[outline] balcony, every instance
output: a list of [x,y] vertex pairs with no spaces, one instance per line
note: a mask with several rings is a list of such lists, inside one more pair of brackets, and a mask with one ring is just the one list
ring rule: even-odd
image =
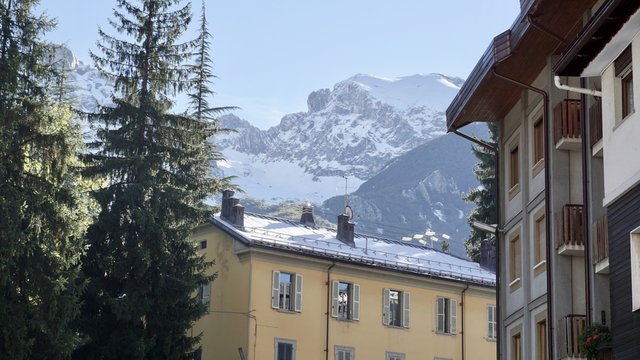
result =
[[557,227],[559,231],[559,236],[556,236],[556,248],[559,255],[572,256],[582,256],[584,251],[583,218],[583,205],[578,205],[570,204],[564,206],[559,218],[556,218],[557,223]]
[[579,338],[583,331],[586,325],[586,316],[582,315],[571,314],[571,315],[566,316],[560,320],[559,333],[560,339],[559,350],[561,359],[584,359],[587,357],[580,353],[580,347]]
[[608,236],[607,216],[606,215],[592,223],[592,234],[593,254],[592,258],[596,273],[601,274],[608,274],[609,272]]
[[557,104],[554,110],[554,140],[556,145],[556,149],[574,151],[580,151],[581,143],[581,117],[580,112],[581,104],[580,100],[566,99]]
[[593,156],[602,157],[602,149],[603,151],[602,140],[603,133],[602,124],[602,103],[600,100],[596,100],[589,108],[589,114],[590,144],[592,151]]

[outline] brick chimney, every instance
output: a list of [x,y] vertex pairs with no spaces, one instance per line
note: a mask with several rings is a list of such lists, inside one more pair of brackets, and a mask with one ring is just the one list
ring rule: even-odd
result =
[[230,190],[224,190],[223,193],[221,211],[221,217],[229,222],[235,226],[239,228],[244,228],[244,207],[239,204],[239,199],[234,197],[234,191]]
[[480,248],[480,265],[481,267],[494,272],[496,271],[496,249],[490,240],[482,240]]
[[350,246],[355,246],[354,237],[354,223],[350,222],[350,218],[347,214],[338,215],[337,232],[336,238],[346,244]]
[[310,203],[306,203],[306,204],[302,206],[302,212],[300,222],[301,223],[307,226],[315,226],[314,216],[313,209],[312,205]]

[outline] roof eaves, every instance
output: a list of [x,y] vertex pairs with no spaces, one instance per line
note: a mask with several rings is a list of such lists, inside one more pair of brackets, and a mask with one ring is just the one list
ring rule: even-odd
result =
[[574,40],[567,47],[552,70],[558,75],[563,76],[579,76],[582,72],[589,64],[611,40],[629,18],[633,14],[640,8],[640,3],[636,0],[609,0],[602,5],[596,12]]

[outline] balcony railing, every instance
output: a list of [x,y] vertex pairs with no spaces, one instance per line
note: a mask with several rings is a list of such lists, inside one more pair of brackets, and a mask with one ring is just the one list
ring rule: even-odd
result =
[[580,150],[581,130],[581,113],[580,115],[581,104],[580,100],[566,99],[557,104],[554,110],[554,140],[557,148],[567,150]]
[[608,255],[609,257],[608,232],[607,217],[606,215],[595,221],[592,225],[593,262],[595,266],[595,271],[598,273],[605,274],[609,272]]
[[595,221],[592,225],[593,247],[593,253],[594,251],[593,260],[594,264],[599,262],[609,257],[608,250],[608,245],[607,222],[607,217],[603,215],[603,217]]
[[558,220],[558,228],[560,232],[556,239],[556,248],[561,255],[580,255],[584,250],[583,213],[583,205],[578,205],[570,204],[564,206],[561,216]]
[[584,357],[580,351],[580,347],[579,338],[583,331],[586,325],[586,317],[582,315],[571,314],[571,315],[566,316],[560,320],[560,358],[582,358]]
[[597,142],[601,140],[603,135],[602,120],[602,103],[600,100],[596,100],[589,108],[589,115],[590,137],[590,146],[593,147]]

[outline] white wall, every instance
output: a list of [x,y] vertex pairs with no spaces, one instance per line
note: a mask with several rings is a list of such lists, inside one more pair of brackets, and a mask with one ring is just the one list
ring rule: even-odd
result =
[[616,126],[616,117],[620,112],[616,103],[616,92],[617,80],[614,74],[613,63],[603,72],[602,79],[603,131],[604,171],[604,196],[603,205],[607,206],[640,180],[640,42],[640,38],[637,34],[632,43],[632,57],[633,61],[632,68],[634,75],[634,102],[635,112],[630,115]]

